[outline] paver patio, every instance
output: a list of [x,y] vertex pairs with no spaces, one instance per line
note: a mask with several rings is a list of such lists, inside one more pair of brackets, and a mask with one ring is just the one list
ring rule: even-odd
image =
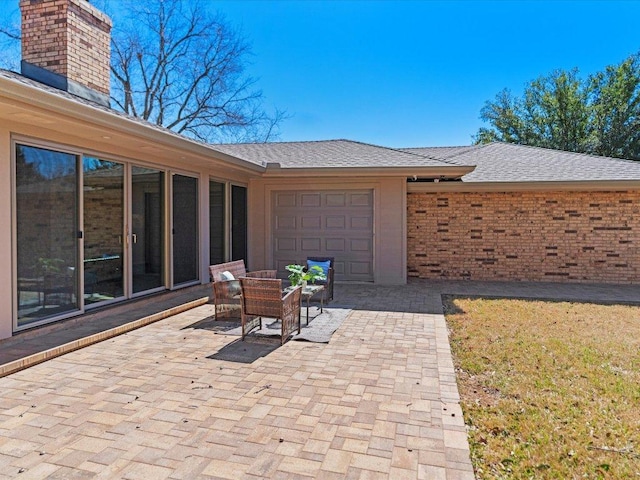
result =
[[193,325],[214,313],[210,303],[62,356],[0,379],[0,478],[124,478],[128,479],[255,478],[318,478],[473,479],[473,474],[440,298],[442,292],[454,293],[639,302],[638,287],[413,281],[405,287],[339,286],[335,304],[352,305],[353,311],[328,344],[289,342],[280,348],[276,340],[241,340]]

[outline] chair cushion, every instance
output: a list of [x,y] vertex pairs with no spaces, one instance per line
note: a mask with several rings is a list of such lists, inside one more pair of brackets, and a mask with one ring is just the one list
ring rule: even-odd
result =
[[314,266],[318,266],[318,267],[322,268],[324,275],[328,278],[329,271],[331,262],[329,260],[325,261],[319,261],[307,260],[307,267],[310,268]]
[[223,271],[225,272],[220,273],[220,280],[225,281],[235,280],[235,278],[232,273],[228,271]]
[[241,286],[239,281],[235,279],[232,273],[228,271],[225,271],[220,274],[221,281],[229,281],[228,287],[228,292],[229,296],[234,297],[241,294]]

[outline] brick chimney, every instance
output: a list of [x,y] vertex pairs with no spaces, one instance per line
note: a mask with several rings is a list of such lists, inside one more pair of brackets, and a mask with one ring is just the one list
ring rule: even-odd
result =
[[88,0],[20,0],[20,5],[22,20],[22,56],[21,71],[24,76],[109,107],[110,81],[110,34],[112,23],[109,17],[91,5]]

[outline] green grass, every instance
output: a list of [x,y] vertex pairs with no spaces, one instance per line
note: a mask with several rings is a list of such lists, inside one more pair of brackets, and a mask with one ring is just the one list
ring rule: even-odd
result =
[[451,332],[451,342],[475,471],[478,479],[517,479],[640,478],[640,306],[500,299],[450,298],[445,299],[446,319]]

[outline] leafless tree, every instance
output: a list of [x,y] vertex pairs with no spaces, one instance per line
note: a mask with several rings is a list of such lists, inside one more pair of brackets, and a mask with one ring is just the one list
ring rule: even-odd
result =
[[19,11],[16,4],[12,5],[6,2],[0,7],[0,18],[3,18],[0,27],[0,66],[12,70],[17,70],[20,58],[20,40]]
[[[91,2],[113,18],[111,65],[111,94],[112,106],[127,113],[201,141],[218,142],[268,141],[277,138],[280,124],[286,117],[285,113],[277,109],[267,113],[264,95],[247,71],[251,56],[250,46],[239,30],[234,29],[224,16],[209,9],[212,4],[197,0],[98,0]],[[19,26],[0,25],[0,40],[19,48]],[[1,64],[15,70],[18,63],[13,52],[14,59],[0,58]]]
[[246,67],[250,53],[249,45],[238,31],[234,30],[221,14],[209,12],[201,1],[161,0],[148,0],[141,2],[135,0],[128,3],[128,26],[114,32],[112,50],[112,102],[125,112],[202,141],[266,141],[272,138],[285,114],[277,110],[271,116],[265,111],[263,93],[257,89],[255,79],[246,74]]
[[10,40],[20,40],[20,34],[19,30],[16,30],[15,27],[7,26],[0,26],[0,35],[4,36]]

